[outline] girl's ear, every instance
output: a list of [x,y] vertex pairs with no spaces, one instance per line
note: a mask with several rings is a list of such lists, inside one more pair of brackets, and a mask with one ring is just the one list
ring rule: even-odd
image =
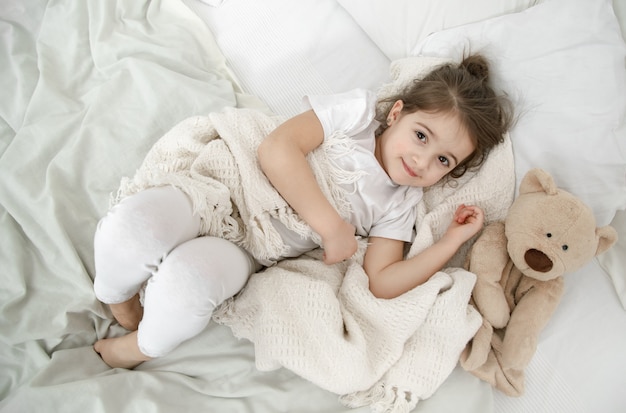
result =
[[393,105],[390,110],[387,117],[387,124],[389,125],[397,119],[402,110],[403,106],[403,101],[401,100],[397,100]]

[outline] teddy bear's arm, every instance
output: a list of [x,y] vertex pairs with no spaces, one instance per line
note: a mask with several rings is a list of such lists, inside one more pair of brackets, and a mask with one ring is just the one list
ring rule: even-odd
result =
[[502,328],[508,323],[510,309],[500,282],[503,271],[509,260],[506,237],[503,222],[495,222],[485,227],[479,238],[475,242],[469,254],[466,266],[468,270],[476,275],[477,279],[472,294],[475,305],[482,316],[495,328]]
[[519,369],[525,368],[535,353],[539,335],[544,328],[557,307],[563,292],[564,286],[562,277],[547,281],[540,281],[526,277],[520,284],[516,293],[518,302],[511,314],[506,330],[502,347],[502,361],[503,367]]

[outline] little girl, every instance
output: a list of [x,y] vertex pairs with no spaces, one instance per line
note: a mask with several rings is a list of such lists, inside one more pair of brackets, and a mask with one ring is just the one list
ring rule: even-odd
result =
[[[350,258],[357,250],[356,235],[369,238],[363,266],[368,276],[372,294],[381,298],[393,298],[425,282],[445,265],[461,245],[482,229],[484,218],[482,210],[476,206],[460,205],[443,237],[420,254],[404,260],[404,244],[413,240],[416,206],[422,196],[422,188],[462,176],[468,169],[480,166],[491,149],[501,141],[512,120],[508,102],[494,92],[489,83],[487,60],[480,55],[471,55],[460,63],[441,66],[397,95],[379,102],[373,93],[361,89],[330,96],[307,97],[309,110],[286,121],[269,134],[258,147],[258,158],[261,168],[273,186],[318,237],[303,238],[275,219],[271,222],[289,249],[275,260],[298,256],[320,246],[324,249],[324,263],[331,264]],[[262,267],[259,260],[239,245],[219,237],[200,236],[202,219],[195,211],[193,203],[184,191],[174,186],[160,186],[141,191],[122,200],[100,221],[95,236],[95,291],[98,298],[109,305],[116,320],[132,333],[121,337],[99,340],[93,347],[111,367],[131,368],[151,358],[163,356],[184,341],[198,334],[206,327],[216,306],[239,291],[250,275]],[[350,209],[347,219],[342,218],[323,193],[306,159],[307,154],[317,148],[337,130],[354,140],[349,155],[333,159],[336,167],[359,176],[355,182],[343,184]],[[147,281],[143,305],[139,302],[138,291]]]

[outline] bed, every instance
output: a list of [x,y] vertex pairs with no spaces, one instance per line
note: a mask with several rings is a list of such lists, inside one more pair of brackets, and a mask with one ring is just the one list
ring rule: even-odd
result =
[[412,1],[406,0],[261,0],[142,0],[130,1],[6,0],[0,10],[1,57],[0,146],[0,412],[183,412],[373,412],[375,406],[348,407],[333,393],[285,368],[265,372],[256,368],[253,343],[236,338],[228,327],[213,322],[203,333],[164,358],[147,362],[133,370],[110,369],[91,348],[96,339],[125,333],[93,295],[93,235],[97,221],[105,212],[122,176],[131,176],[155,141],[181,120],[230,107],[249,108],[286,117],[299,112],[302,95],[340,92],[359,87],[374,90],[412,75],[416,58],[424,57],[456,59],[467,50],[480,50],[493,59],[495,82],[511,96],[521,115],[511,133],[517,183],[528,169],[536,166],[548,170],[560,186],[578,195],[592,207],[599,225],[613,225],[621,240],[610,250],[566,278],[566,293],[540,339],[537,351],[528,369],[524,396],[507,397],[456,366],[432,395],[416,403],[414,412],[626,412],[626,98],[626,4],[620,0]]

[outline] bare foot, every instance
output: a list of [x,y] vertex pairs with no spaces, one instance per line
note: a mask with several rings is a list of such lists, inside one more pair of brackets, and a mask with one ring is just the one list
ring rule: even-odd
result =
[[137,332],[135,331],[124,336],[114,338],[98,340],[94,345],[94,350],[99,353],[105,363],[114,368],[118,367],[121,368],[132,369],[143,362],[152,359],[145,355],[139,350],[137,342]]
[[143,308],[140,302],[139,294],[135,294],[132,298],[124,302],[116,304],[110,304],[109,306],[115,318],[119,324],[130,331],[136,331],[143,316]]

